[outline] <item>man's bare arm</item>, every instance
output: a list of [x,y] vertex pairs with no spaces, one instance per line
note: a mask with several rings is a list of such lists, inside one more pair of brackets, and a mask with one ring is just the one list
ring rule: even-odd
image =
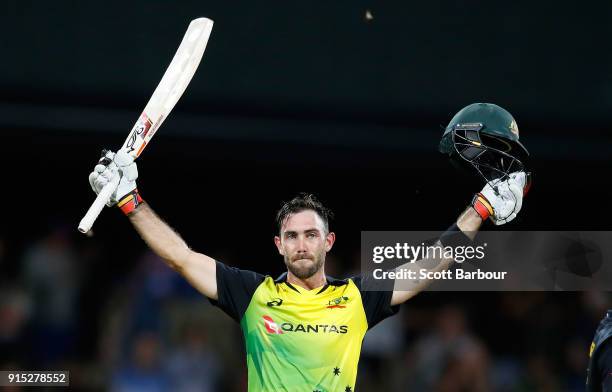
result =
[[129,215],[130,221],[148,246],[172,268],[186,278],[193,287],[206,296],[212,299],[217,299],[216,264],[215,260],[203,254],[192,251],[181,237],[152,210],[148,204],[143,203]]
[[[482,219],[474,209],[470,206],[461,214],[456,223],[459,229],[472,240],[473,240],[482,223]],[[415,296],[433,283],[433,280],[422,280],[414,285],[413,289],[406,291],[394,290],[391,300],[391,304],[392,306],[400,304]],[[449,258],[442,258],[436,266],[429,270],[433,272],[443,271],[449,268],[455,260]],[[406,264],[397,268],[399,269],[406,268],[406,269],[415,268],[417,264]],[[402,282],[395,281],[395,287],[402,284]],[[440,242],[435,245],[442,246]]]
[[[473,240],[483,221],[490,218],[496,226],[511,222],[517,215],[521,209],[523,197],[529,188],[528,175],[524,172],[512,172],[507,178],[494,180],[486,184],[481,192],[475,196],[470,207],[465,210],[458,219],[456,224],[460,231],[468,237]],[[395,289],[392,296],[391,305],[400,304],[411,298],[431,284],[431,279],[420,281],[414,281],[413,286],[407,291],[399,291],[397,280],[395,284]],[[432,261],[436,263],[430,271],[434,272],[443,271],[449,268],[453,264],[453,259],[442,259],[440,260],[424,260],[425,262]],[[398,267],[404,269],[414,269],[415,264]],[[437,245],[441,245],[439,240]]]

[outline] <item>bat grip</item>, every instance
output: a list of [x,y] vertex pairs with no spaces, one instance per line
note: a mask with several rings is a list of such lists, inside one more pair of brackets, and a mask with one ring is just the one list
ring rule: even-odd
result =
[[86,233],[90,230],[93,225],[95,221],[110,198],[112,194],[116,189],[119,183],[120,179],[120,175],[116,173],[108,184],[104,186],[90,207],[85,215],[82,219],[79,224],[78,229],[81,233]]

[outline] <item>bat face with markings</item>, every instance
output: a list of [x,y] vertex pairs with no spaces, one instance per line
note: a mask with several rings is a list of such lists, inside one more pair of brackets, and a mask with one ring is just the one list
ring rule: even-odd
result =
[[124,148],[126,149],[129,154],[136,150],[135,146],[138,139],[142,139],[139,141],[140,146],[134,157],[138,157],[146,145],[145,139],[148,133],[151,128],[152,124],[151,120],[143,113],[135,125],[130,135],[126,141]]
[[[176,104],[184,92],[192,78],[200,62],[212,31],[213,21],[207,18],[198,18],[191,22],[175,55],[142,113],[130,132],[121,149],[125,151],[131,159],[135,159],[139,156]],[[120,181],[116,175],[102,190],[79,224],[79,230],[83,233],[88,232]]]

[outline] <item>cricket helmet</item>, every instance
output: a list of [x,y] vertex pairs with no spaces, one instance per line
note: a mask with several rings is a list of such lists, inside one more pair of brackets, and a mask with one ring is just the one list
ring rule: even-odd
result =
[[527,172],[526,165],[529,154],[527,150],[519,140],[519,133],[517,123],[509,112],[497,105],[489,103],[473,103],[460,110],[451,120],[444,132],[439,147],[440,152],[448,154],[452,162],[460,166],[475,169],[487,182],[497,179],[505,179],[511,172],[522,171]]

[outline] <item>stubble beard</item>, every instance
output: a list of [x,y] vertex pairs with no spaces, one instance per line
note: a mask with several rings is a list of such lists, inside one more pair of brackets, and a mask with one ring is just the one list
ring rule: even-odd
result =
[[319,254],[317,255],[309,255],[304,257],[310,261],[300,260],[299,256],[294,257],[295,260],[293,261],[287,257],[283,258],[288,269],[293,275],[302,280],[307,279],[311,277],[317,273],[323,266],[325,258],[325,254]]

